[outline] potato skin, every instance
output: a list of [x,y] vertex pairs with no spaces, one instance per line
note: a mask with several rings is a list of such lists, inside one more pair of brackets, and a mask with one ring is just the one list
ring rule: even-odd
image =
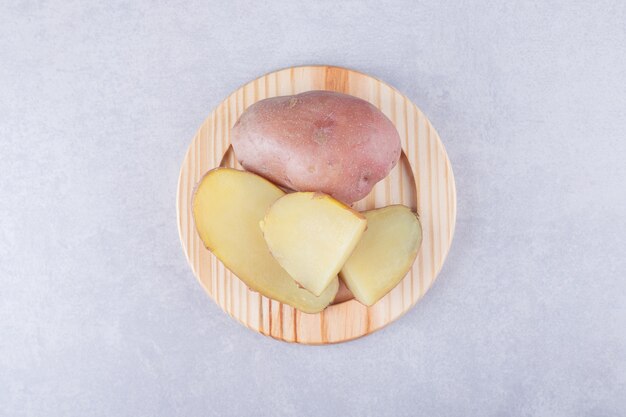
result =
[[236,156],[243,167],[268,179],[277,184],[298,191],[322,191],[347,204],[363,199],[376,183],[385,177],[396,164],[401,152],[400,138],[394,125],[385,115],[367,101],[349,95],[327,91],[311,91],[296,95],[271,98],[260,101],[250,106],[241,116],[232,129],[231,140]]

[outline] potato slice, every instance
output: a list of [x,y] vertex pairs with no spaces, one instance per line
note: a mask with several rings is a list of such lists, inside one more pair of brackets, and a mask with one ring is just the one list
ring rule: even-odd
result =
[[273,204],[260,225],[271,253],[281,265],[300,285],[316,295],[323,293],[330,283],[334,281],[339,271],[356,246],[366,226],[366,219],[360,214],[326,194],[310,192],[296,192],[280,198]]
[[333,300],[338,288],[338,279],[331,280],[327,288],[317,297],[300,287],[296,283],[271,255],[258,225],[270,206],[285,193],[266,180],[254,174],[227,168],[218,168],[207,173],[198,185],[193,198],[193,215],[197,231],[205,246],[210,250],[235,274],[250,288],[268,297],[290,305],[306,313],[313,313],[321,311]]
[[415,259],[422,241],[422,231],[420,223],[415,213],[405,206],[395,205],[364,212],[368,222],[368,227],[356,248],[341,270],[340,275],[343,280],[359,302],[368,306],[372,305],[395,287],[403,278],[411,267]]
[[334,299],[332,303],[330,304],[338,304],[354,299],[354,296],[348,288],[345,283],[342,279],[339,279],[339,287]]

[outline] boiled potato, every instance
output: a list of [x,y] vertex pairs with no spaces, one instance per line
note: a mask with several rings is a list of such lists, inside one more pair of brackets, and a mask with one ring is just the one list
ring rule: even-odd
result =
[[325,194],[309,192],[297,192],[280,197],[270,208],[261,224],[261,228],[270,251],[283,268],[303,287],[316,295],[324,293],[329,284],[335,282],[337,274],[357,244],[366,226],[366,220],[361,214]]
[[193,198],[193,216],[198,233],[205,246],[210,250],[235,274],[250,288],[268,297],[290,305],[306,313],[314,313],[323,310],[333,299],[338,289],[338,279],[334,277],[318,297],[298,285],[271,255],[259,227],[259,223],[271,205],[285,193],[266,180],[254,174],[227,168],[219,168],[208,172],[198,185]]
[[420,223],[416,215],[407,207],[399,205],[395,205],[368,211],[363,213],[367,219],[368,227],[357,246],[341,270],[340,275],[357,300],[363,304],[371,306],[396,286],[410,269],[415,259],[422,241],[422,231]]
[[326,193],[347,204],[360,200],[367,195],[375,184],[386,176],[398,161],[401,151],[399,134],[391,121],[381,112],[367,101],[349,95],[327,91],[311,91],[302,94],[265,99],[250,106],[241,116],[232,129],[231,142],[237,158],[243,167],[264,177],[279,185],[298,191],[318,191]]
[[354,299],[354,295],[351,292],[347,287],[345,283],[342,279],[339,279],[339,287],[334,299],[331,304],[337,304]]

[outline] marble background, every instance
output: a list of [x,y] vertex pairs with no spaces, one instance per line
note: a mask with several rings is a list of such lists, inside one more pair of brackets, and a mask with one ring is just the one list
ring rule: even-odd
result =
[[[200,1],[7,1],[0,2],[0,416],[625,416],[626,404],[626,3],[620,0],[602,1],[439,2],[415,1],[206,2]],[[187,265],[179,243],[175,217],[176,178],[186,147],[205,116],[229,93],[248,80],[285,66],[318,63],[346,66],[374,75],[398,88],[419,105],[439,131],[455,170],[458,192],[458,217],[455,241],[437,282],[421,303],[394,324],[370,336],[347,344],[314,348],[277,342],[245,329],[222,312],[202,291]]]

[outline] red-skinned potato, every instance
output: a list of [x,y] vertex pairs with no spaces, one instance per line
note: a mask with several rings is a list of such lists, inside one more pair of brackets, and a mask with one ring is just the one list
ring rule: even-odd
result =
[[238,160],[244,168],[265,177],[275,183],[297,191],[322,191],[347,204],[360,200],[366,196],[377,182],[384,178],[396,164],[401,153],[400,138],[394,125],[385,115],[367,101],[349,95],[327,91],[312,91],[296,95],[271,98],[260,101],[250,106],[241,116],[232,129],[231,142]]

